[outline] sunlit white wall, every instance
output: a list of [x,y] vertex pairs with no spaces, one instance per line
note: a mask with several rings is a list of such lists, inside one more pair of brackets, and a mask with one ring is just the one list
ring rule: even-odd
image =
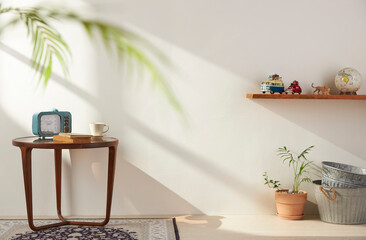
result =
[[[276,148],[285,145],[297,153],[311,145],[316,146],[309,156],[318,166],[322,160],[339,161],[365,167],[366,150],[362,144],[366,103],[362,101],[326,100],[245,100],[245,93],[258,91],[260,82],[269,74],[280,73],[287,85],[294,80],[298,80],[305,93],[312,93],[311,83],[330,86],[336,92],[333,80],[338,69],[349,66],[357,69],[366,77],[366,31],[364,27],[366,2],[362,1],[228,1],[208,0],[192,1],[144,0],[126,1],[108,0],[74,4],[75,10],[131,29],[148,39],[170,58],[174,67],[163,66],[166,77],[184,109],[184,116],[175,111],[160,92],[145,79],[139,82],[135,76],[126,75],[124,66],[120,65],[99,46],[95,47],[85,34],[80,26],[72,22],[56,23],[72,49],[71,82],[51,81],[47,89],[38,88],[31,69],[4,46],[0,52],[0,119],[5,129],[1,137],[1,181],[0,215],[25,216],[25,207],[20,157],[20,151],[11,145],[11,138],[31,134],[31,115],[35,112],[55,107],[73,113],[73,127],[76,132],[88,132],[88,122],[103,121],[111,125],[108,135],[120,138],[112,214],[117,215],[142,214],[271,214],[275,212],[273,191],[263,186],[262,172],[267,171],[271,177],[279,179],[284,186],[291,186],[290,170],[276,157]],[[67,215],[102,215],[104,211],[106,175],[106,150],[64,151],[63,196],[64,210]],[[36,215],[51,215],[55,213],[54,182],[52,152],[34,151],[34,202]],[[23,29],[17,28],[3,35],[3,43],[29,57],[31,52]],[[310,193],[307,213],[316,213],[311,183],[302,186]],[[365,85],[358,94],[366,94]],[[73,8],[73,2],[68,2],[66,6]]]

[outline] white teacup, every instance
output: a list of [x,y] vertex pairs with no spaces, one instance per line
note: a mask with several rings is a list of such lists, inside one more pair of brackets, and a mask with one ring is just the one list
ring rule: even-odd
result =
[[[103,123],[90,123],[89,125],[91,134],[94,136],[103,136],[103,134],[107,132],[109,130],[109,126],[107,124]],[[107,127],[107,128],[104,132],[104,128]]]

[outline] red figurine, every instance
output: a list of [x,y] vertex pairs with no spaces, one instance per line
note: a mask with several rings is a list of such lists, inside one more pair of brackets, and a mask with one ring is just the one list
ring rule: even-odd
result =
[[293,94],[296,93],[301,94],[302,90],[300,86],[299,85],[298,81],[295,80],[295,82],[294,80],[288,88],[287,87],[286,94],[290,93],[289,92]]

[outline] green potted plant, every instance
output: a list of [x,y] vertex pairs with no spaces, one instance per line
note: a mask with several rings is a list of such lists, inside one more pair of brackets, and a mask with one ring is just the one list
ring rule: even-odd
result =
[[300,190],[301,183],[306,182],[311,182],[310,178],[306,176],[312,162],[305,157],[314,146],[311,146],[307,148],[298,155],[296,155],[285,146],[278,148],[277,152],[280,159],[284,163],[288,163],[289,168],[293,171],[294,179],[292,188],[288,189],[282,189],[279,181],[270,179],[265,171],[263,175],[265,182],[264,184],[271,188],[276,189],[275,196],[276,205],[277,209],[277,214],[281,219],[296,220],[301,219],[303,215],[304,206],[307,200],[307,192]]

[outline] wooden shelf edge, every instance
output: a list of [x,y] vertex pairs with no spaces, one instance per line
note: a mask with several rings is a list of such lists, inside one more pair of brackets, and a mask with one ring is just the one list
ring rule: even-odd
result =
[[246,93],[246,98],[251,99],[334,99],[353,100],[366,100],[366,95],[324,95],[304,94],[256,94],[248,93],[247,95]]

